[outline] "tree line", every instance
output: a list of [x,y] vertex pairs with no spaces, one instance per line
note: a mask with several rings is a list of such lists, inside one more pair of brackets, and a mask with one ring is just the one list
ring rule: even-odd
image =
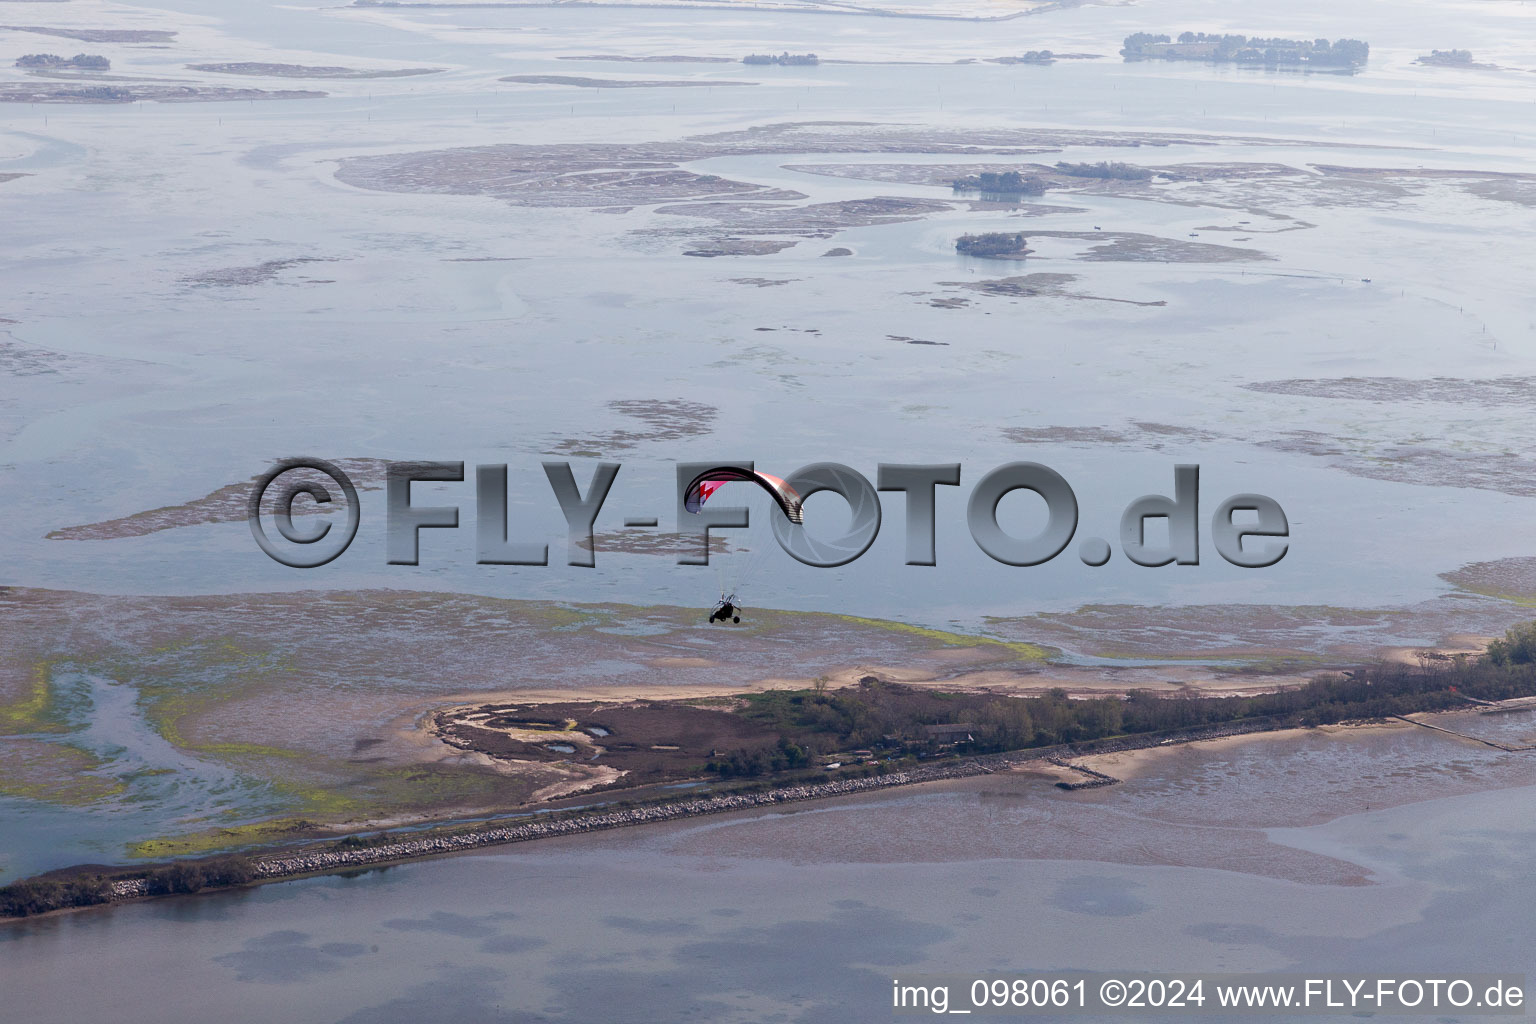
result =
[[[1536,622],[1510,629],[1505,638],[1493,643],[1485,657],[1414,666],[1381,664],[1342,673],[1322,673],[1303,685],[1252,695],[1220,697],[1133,690],[1129,695],[1074,700],[1059,688],[1037,698],[939,692],[865,677],[857,686],[834,691],[770,691],[748,696],[743,714],[780,733],[780,752],[792,747],[814,755],[864,747],[885,756],[930,755],[940,748],[962,753],[989,753],[1266,719],[1275,727],[1306,727],[1468,707],[1469,699],[1491,701],[1536,695]],[[937,741],[926,726],[965,724],[967,738],[951,744]]]
[[991,232],[975,234],[967,233],[956,240],[956,251],[963,254],[975,256],[995,256],[1021,253],[1026,247],[1026,236],[1021,232]]
[[1079,163],[1059,162],[1054,165],[1055,170],[1067,176],[1122,180],[1150,180],[1154,174],[1153,170],[1117,161],[1100,161],[1096,163],[1083,162]]
[[109,70],[111,61],[102,56],[81,53],[69,58],[62,57],[54,54],[30,54],[22,56],[15,61],[15,67],[52,69],[65,68],[87,70]]
[[819,64],[819,58],[815,53],[799,54],[791,54],[786,51],[778,55],[768,54],[749,54],[743,60],[743,64],[756,65],[814,66]]
[[1046,180],[1034,175],[1027,175],[1015,170],[1000,172],[983,171],[976,174],[954,179],[951,187],[957,191],[978,191],[989,194],[1008,195],[1036,195],[1043,194],[1047,186]]
[[142,879],[151,895],[185,894],[196,893],[205,888],[220,888],[250,883],[254,878],[254,864],[248,857],[232,855],[202,862],[176,862],[136,874],[130,871],[109,875],[95,874],[79,874],[60,877],[41,876],[0,887],[0,916],[24,917],[61,909],[103,904],[111,900],[113,881]]

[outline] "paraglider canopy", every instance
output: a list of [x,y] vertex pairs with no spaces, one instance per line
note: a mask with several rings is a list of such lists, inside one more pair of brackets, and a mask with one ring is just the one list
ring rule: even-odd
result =
[[799,494],[782,479],[765,473],[751,472],[736,468],[723,466],[709,469],[698,475],[688,486],[684,494],[684,509],[690,513],[699,514],[705,503],[724,484],[732,482],[754,482],[769,493],[791,523],[803,524],[803,502]]

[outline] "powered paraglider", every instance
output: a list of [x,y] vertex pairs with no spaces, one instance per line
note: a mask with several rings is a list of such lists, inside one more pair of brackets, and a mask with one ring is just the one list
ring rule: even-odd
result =
[[[779,511],[793,524],[803,524],[803,501],[798,493],[781,478],[768,474],[727,466],[716,466],[696,475],[684,491],[684,509],[691,514],[701,514],[706,502],[726,484],[739,482],[755,484],[771,498]],[[775,545],[770,526],[759,517],[758,523],[747,532],[746,543],[720,561],[721,596],[709,616],[709,623],[739,623],[741,610],[737,594],[761,560],[766,549]]]

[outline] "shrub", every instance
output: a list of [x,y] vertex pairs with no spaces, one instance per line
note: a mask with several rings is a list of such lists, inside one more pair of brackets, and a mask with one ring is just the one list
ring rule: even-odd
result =
[[1504,639],[1492,641],[1488,646],[1487,657],[1492,664],[1500,666],[1529,664],[1536,663],[1536,622],[1529,622],[1512,627],[1507,631]]
[[205,884],[213,886],[232,886],[246,884],[255,878],[254,862],[243,856],[234,855],[213,860],[202,867]]
[[153,895],[161,895],[177,893],[194,893],[200,891],[207,881],[202,868],[194,863],[178,862],[162,868],[152,870],[145,878],[147,891]]
[[66,879],[36,879],[20,881],[0,888],[0,915],[16,917],[33,915],[64,908],[98,904],[110,901],[110,883],[98,875]]

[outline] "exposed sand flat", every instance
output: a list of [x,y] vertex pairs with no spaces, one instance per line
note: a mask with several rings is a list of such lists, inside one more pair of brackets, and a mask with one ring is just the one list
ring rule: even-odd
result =
[[[143,536],[180,527],[244,521],[247,515],[247,501],[258,477],[253,477],[246,481],[228,484],[204,496],[175,505],[138,512],[107,521],[60,528],[49,533],[47,538],[55,540],[102,540]],[[335,465],[349,476],[360,490],[382,489],[387,463],[381,459],[332,459]],[[326,510],[318,505],[295,503],[294,514],[318,514]],[[236,268],[245,280],[254,281],[263,268]],[[234,272],[226,270],[218,272],[226,283]],[[324,477],[312,472],[308,477],[323,484]]]
[[1271,260],[1275,258],[1259,250],[1169,238],[1134,232],[1033,230],[1027,233],[1030,239],[1055,238],[1091,242],[1077,258],[1088,262],[1194,262],[1207,263]]
[[[907,222],[952,209],[952,204],[939,201],[881,196],[866,199],[794,206],[754,202],[730,202],[694,203],[659,207],[655,212],[664,215],[704,219],[716,222],[734,234],[794,234],[812,238],[827,238],[845,228]],[[689,229],[658,229],[650,233],[679,233]]]
[[[591,545],[584,540],[578,542],[578,547],[592,551],[645,555],[675,559],[681,555],[696,551],[702,546],[693,538],[686,538],[676,533],[665,531],[647,533],[620,530],[594,533]],[[734,549],[727,537],[711,533],[709,539],[709,553],[725,555]]]
[[[506,144],[341,159],[336,178],[352,186],[384,191],[492,196],[519,205],[572,207],[647,204],[739,193],[758,199],[804,199],[801,195],[684,171],[680,164],[719,156],[824,153],[949,153],[1025,155],[1056,150],[1064,146],[1145,146],[1242,144],[1269,146],[1294,145],[1283,139],[1235,138],[1186,134],[1033,128],[950,129],[902,124],[791,122],[639,144],[561,144],[541,146]],[[1077,179],[1086,188],[1091,179]]]
[[[865,676],[931,689],[993,693],[1004,696],[1038,696],[1058,689],[1080,697],[1119,695],[1142,689],[1183,692],[1208,696],[1234,696],[1268,692],[1281,687],[1302,685],[1311,677],[1298,673],[1252,675],[1219,673],[1193,667],[1171,666],[1164,668],[1080,668],[1056,664],[1033,671],[1005,670],[948,671],[939,676],[911,666],[861,664],[830,669],[820,674],[832,688],[852,686]],[[670,684],[612,687],[536,688],[453,694],[449,700],[478,704],[514,701],[527,704],[627,700],[661,701],[702,699],[782,689],[808,689],[817,677],[788,675],[760,678],[745,684],[720,683]],[[659,667],[725,667],[708,659],[660,658],[653,662]]]
[[1436,713],[1415,713],[1403,716],[1403,720],[1439,733],[1506,752],[1528,754],[1536,753],[1536,717],[1530,713],[1536,710],[1536,698],[1523,697],[1490,702],[1476,701],[1461,709]]
[[1536,204],[1536,174],[1414,167],[1390,168],[1356,168],[1327,164],[1299,167],[1282,163],[1250,161],[1155,163],[1144,161],[1140,164],[1154,176],[1144,180],[1064,174],[1056,165],[1044,163],[823,163],[786,165],[790,170],[845,178],[944,187],[956,180],[982,171],[1015,171],[1036,175],[1046,182],[1048,191],[1127,198],[1153,198],[1164,203],[1232,209],[1276,220],[1272,227],[1248,225],[1213,226],[1208,229],[1235,232],[1300,230],[1315,226],[1280,211],[1302,207],[1325,208],[1356,207],[1390,208],[1426,194],[1429,189],[1449,185],[1481,198],[1527,205]]
[[[582,6],[604,8],[746,11],[857,15],[952,21],[1005,21],[1077,5],[1069,0],[1005,0],[1000,13],[999,4],[964,0],[941,9],[925,5],[905,4],[895,0],[867,0],[830,5],[813,0],[619,0],[583,0]],[[353,0],[352,7],[369,8],[463,9],[532,8],[568,5],[558,0]]]
[[[72,360],[56,352],[26,347],[11,341],[0,341],[0,371],[16,377],[26,377],[47,374],[60,374],[68,372],[73,364]],[[0,324],[16,324],[16,320],[0,319]]]
[[[686,165],[714,157],[795,154],[959,153],[1028,156],[1080,145],[1115,147],[1251,145],[1287,146],[1288,140],[1061,129],[973,129],[963,132],[899,124],[806,122],[765,125],[743,130],[637,144],[494,145],[398,154],[343,157],[335,174],[342,183],[372,190],[490,196],[518,206],[629,210],[652,206],[650,213],[710,219],[715,226],[704,239],[685,227],[650,225],[634,229],[635,238],[676,237],[684,240],[683,255],[701,257],[772,255],[794,247],[786,236],[826,238],[846,229],[927,218],[957,209],[1008,210],[1032,217],[1071,212],[1067,207],[963,194],[948,202],[926,198],[886,196],[799,205],[804,193],[739,177],[700,173]],[[1210,206],[1244,211],[1266,220],[1256,229],[1270,233],[1312,226],[1287,215],[1264,212],[1261,205],[1395,203],[1413,194],[1398,183],[1368,176],[1331,177],[1277,162],[1183,162],[1098,175],[1078,165],[995,164],[1040,175],[1050,190],[1104,197],[1150,198],[1177,206]],[[1074,258],[1087,262],[1220,263],[1276,259],[1262,250],[1123,230],[1092,232],[1051,229],[1030,234],[1078,245]],[[943,185],[986,164],[787,164],[789,171],[909,184]],[[576,76],[522,75],[501,79],[529,84],[562,84],[592,88],[717,84],[710,80],[614,80]],[[1248,226],[1230,225],[1234,237]]]
[[1536,459],[1511,453],[1503,446],[1443,445],[1424,440],[1426,435],[1380,438],[1341,437],[1310,430],[1291,430],[1269,441],[1274,449],[1326,459],[1330,466],[1361,477],[1386,481],[1481,489],[1525,497],[1536,496]]
[[[1254,733],[1193,741],[1188,743],[1157,745],[1110,753],[1087,755],[1074,760],[1122,781],[1143,777],[1158,770],[1171,759],[1209,759],[1225,755],[1250,744],[1261,745],[1267,743],[1286,745],[1312,733],[1333,737],[1344,738],[1384,733],[1411,728],[1406,723],[1394,722],[1321,726],[1314,729],[1291,729]],[[1058,769],[1064,779],[1072,774]]]
[[73,39],[87,42],[158,43],[170,43],[178,35],[177,31],[133,29],[117,29],[0,25],[0,31],[17,31]]
[[1078,279],[1079,275],[1045,272],[985,280],[960,282],[948,281],[938,282],[941,286],[968,290],[994,297],[1017,298],[1053,297],[1093,301],[1119,302],[1144,306],[1166,306],[1166,300],[1139,301],[1128,299],[1099,296],[1069,291],[1063,286]]
[[702,240],[694,240],[689,243],[691,247],[683,251],[682,256],[709,258],[737,256],[771,255],[793,247],[798,243],[794,240],[780,240],[756,238],[747,239],[730,237],[716,237]]
[[[634,422],[632,426],[608,430],[587,437],[551,439],[547,450],[554,454],[585,457],[612,455],[650,442],[679,440],[708,434],[719,410],[705,403],[679,399],[623,399],[607,403],[609,409]],[[141,536],[181,527],[244,521],[249,495],[258,478],[254,476],[245,481],[229,483],[205,495],[174,505],[135,512],[105,521],[61,527],[46,534],[51,540],[102,540]],[[195,287],[252,287],[278,281],[286,271],[306,264],[330,261],[313,257],[292,257],[253,265],[206,270],[182,280]],[[597,550],[675,556],[678,550],[676,534],[665,532],[648,535],[609,530],[596,536]],[[360,491],[382,489],[389,461],[372,458],[340,458],[329,460],[350,477]],[[0,343],[0,368],[18,372],[40,372],[61,362],[61,356]],[[325,509],[308,503],[295,506],[295,514],[320,514]],[[711,536],[712,551],[729,551],[729,538]],[[309,476],[320,482],[318,473]]]
[[540,788],[533,793],[531,799],[535,802],[551,801],[599,786],[610,784],[619,780],[623,773],[606,766],[577,766],[570,769],[572,777]]
[[186,85],[122,84],[91,86],[21,82],[0,82],[0,102],[25,103],[115,104],[148,101],[167,103],[192,102],[225,102],[235,100],[289,100],[323,98],[327,93],[308,90],[269,90]]
[[202,286],[230,287],[263,284],[277,280],[284,271],[310,263],[335,262],[334,258],[322,257],[290,257],[265,261],[257,265],[221,268],[187,276],[182,279],[185,283]]
[[499,81],[520,84],[566,86],[597,89],[674,88],[729,86],[753,86],[759,83],[725,79],[721,80],[695,79],[615,79],[562,75],[504,75]]
[[[1204,163],[1140,164],[1154,176],[1138,182],[1112,177],[1102,178],[1066,174],[1052,164],[1016,162],[1006,163],[884,163],[873,161],[867,163],[819,163],[786,165],[786,169],[807,173],[864,180],[935,186],[949,186],[956,180],[986,172],[999,173],[1013,171],[1040,178],[1050,190],[1094,192],[1106,190],[1117,191],[1133,187],[1140,192],[1148,192],[1159,186],[1177,182],[1264,178],[1304,175],[1303,171],[1281,163]],[[1058,144],[1038,149],[1040,153],[1053,152],[1060,148]]]
[[1442,579],[1469,592],[1523,601],[1536,597],[1536,557],[1522,556],[1484,562],[1474,562],[1440,575]]
[[192,64],[185,65],[189,70],[227,74],[266,77],[348,79],[381,79],[418,76],[441,73],[441,68],[364,69],[336,66],[312,66],[278,63],[247,61],[235,62]]
[[1383,661],[1416,667],[1428,667],[1462,658],[1475,658],[1485,654],[1488,644],[1497,637],[1462,634],[1448,637],[1444,644],[1420,647],[1400,647],[1387,649],[1380,656]]
[[30,77],[64,81],[100,83],[123,82],[156,83],[175,82],[175,79],[155,77],[117,75],[85,70],[55,70],[29,69],[27,73]]
[[[1510,425],[1507,409],[1467,409],[1470,403],[1454,405],[1448,413],[1426,412],[1418,428],[1387,437],[1380,433],[1335,433],[1307,428],[1244,432],[1239,425],[1222,435],[1186,425],[1134,422],[1122,425],[1000,427],[1003,436],[1025,443],[1063,443],[1161,450],[1175,437],[1243,442],[1261,449],[1314,457],[1340,472],[1373,480],[1483,490],[1524,497],[1536,495],[1536,459],[1510,449],[1507,435]],[[1083,262],[1117,262],[1122,255],[1132,262],[1157,257],[1158,245],[1150,243],[1120,254],[1112,244],[1080,257]],[[1305,389],[1329,400],[1342,398],[1360,382],[1342,378],[1337,391],[1318,382],[1305,382]],[[1460,434],[1456,444],[1440,440],[1427,425],[1443,423]],[[1277,394],[1300,393],[1302,385],[1294,392],[1275,388]],[[1200,261],[1201,249],[1187,252]]]
[[707,402],[680,398],[616,399],[605,404],[607,409],[623,418],[624,426],[577,437],[565,437],[552,440],[547,450],[555,454],[590,457],[620,453],[654,442],[676,441],[706,436],[714,429],[720,410]]
[[556,58],[561,60],[582,61],[601,61],[645,63],[740,63],[737,59],[725,57],[679,55],[644,55],[597,54],[593,55],[563,55]]
[[1418,401],[1463,405],[1479,408],[1494,406],[1536,406],[1536,376],[1510,376],[1476,379],[1441,377],[1422,379],[1399,377],[1347,377],[1259,381],[1242,385],[1246,390],[1283,395],[1387,403]]
[[1480,635],[1529,618],[1529,609],[1507,601],[1456,594],[1397,608],[1355,609],[1322,606],[1202,605],[1154,609],[1128,605],[1085,606],[1074,611],[988,621],[995,634],[1008,637],[1025,635],[1103,657],[1171,657],[1218,660],[1231,657],[1323,666],[1353,664],[1381,656],[1386,650],[1403,647],[1404,635],[1426,636],[1424,647],[1433,647],[1444,638],[1461,635]]
[[[1004,427],[1001,432],[1006,439],[1019,444],[1079,445],[1102,444],[1124,444],[1146,441],[1149,447],[1156,448],[1155,439],[1162,439],[1169,444],[1180,444],[1216,440],[1216,435],[1208,431],[1168,424],[1142,422],[1130,424],[1124,431],[1113,427],[1091,426],[1050,426],[1036,427],[1018,426]],[[1065,282],[1041,281],[1041,287]],[[985,287],[989,282],[977,282],[978,286]],[[1005,277],[1000,283],[1013,280]],[[1031,278],[1044,275],[1030,275]],[[1024,283],[1033,284],[1032,280]]]

